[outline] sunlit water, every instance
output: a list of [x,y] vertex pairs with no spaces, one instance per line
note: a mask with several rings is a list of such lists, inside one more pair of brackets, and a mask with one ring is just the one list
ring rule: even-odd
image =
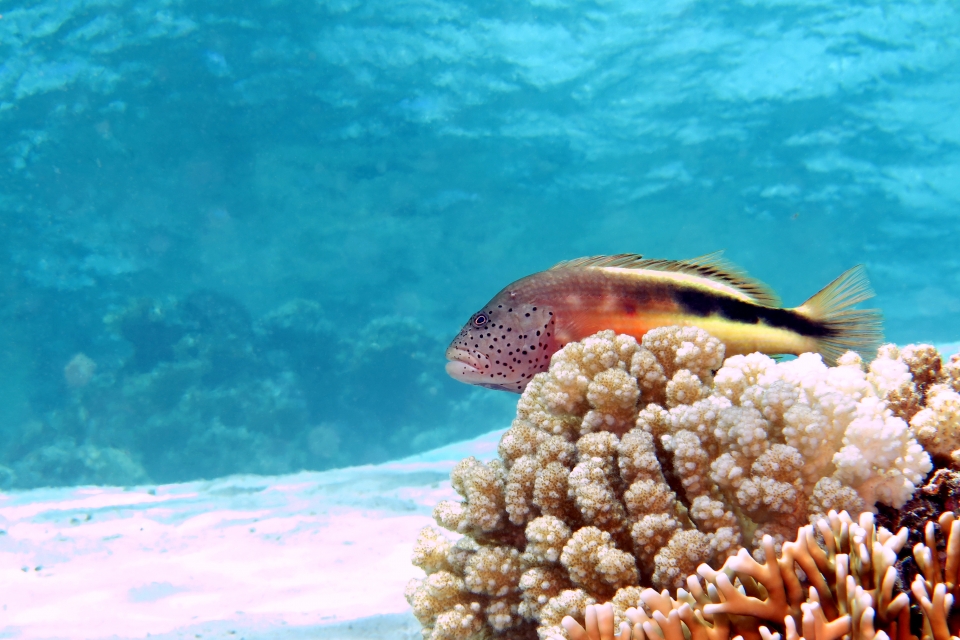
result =
[[395,459],[509,424],[514,396],[456,384],[444,375],[442,349],[470,313],[506,283],[563,259],[592,254],[640,252],[653,257],[690,257],[719,249],[796,305],[854,263],[866,264],[893,342],[956,340],[960,299],[960,16],[954,3],[645,2],[286,2],[52,1],[4,5],[0,22],[0,195],[3,305],[0,374],[0,481],[8,488],[85,484],[131,485],[220,477],[232,473],[279,474]]

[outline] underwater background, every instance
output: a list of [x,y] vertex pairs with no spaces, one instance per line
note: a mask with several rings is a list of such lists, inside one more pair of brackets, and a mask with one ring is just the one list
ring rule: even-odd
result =
[[168,483],[240,473],[277,474],[391,460],[509,425],[517,396],[459,384],[445,375],[443,350],[468,316],[508,282],[581,255],[633,252],[682,259],[725,248],[727,258],[772,286],[790,306],[799,304],[851,265],[866,264],[890,341],[957,341],[960,281],[960,12],[953,2],[508,2],[419,0],[226,2],[154,0],[47,0],[0,4],[0,488]]

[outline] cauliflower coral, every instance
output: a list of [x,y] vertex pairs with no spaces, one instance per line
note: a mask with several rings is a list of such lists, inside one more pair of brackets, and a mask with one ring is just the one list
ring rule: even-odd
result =
[[500,441],[499,458],[485,465],[470,457],[453,469],[452,484],[464,501],[439,503],[433,515],[441,527],[465,536],[454,544],[429,527],[420,535],[413,561],[429,575],[408,585],[407,596],[429,640],[466,639],[482,633],[513,638],[545,638],[565,634],[559,622],[568,615],[581,621],[588,605],[609,600],[619,625],[628,608],[637,606],[641,586],[677,588],[704,563],[716,567],[745,548],[762,558],[759,542],[766,537],[777,551],[799,528],[831,511],[866,512],[878,502],[900,508],[933,465],[906,420],[912,418],[922,443],[941,438],[936,451],[948,456],[960,449],[955,367],[940,367],[939,354],[923,346],[900,349],[887,345],[867,370],[856,353],[843,356],[836,367],[826,367],[818,355],[806,354],[781,364],[760,353],[723,359],[724,345],[695,327],[667,327],[648,332],[641,341],[608,330],[566,346],[553,356],[549,370],[534,377],[518,402],[516,419]]
[[933,385],[927,395],[926,407],[916,413],[910,423],[917,435],[917,439],[930,454],[937,456],[948,456],[955,464],[960,463],[960,394],[947,384]]

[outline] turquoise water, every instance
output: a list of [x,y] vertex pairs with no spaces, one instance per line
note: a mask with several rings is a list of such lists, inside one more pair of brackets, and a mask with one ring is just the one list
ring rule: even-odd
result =
[[215,2],[155,0],[45,1],[0,6],[0,289],[0,482],[5,487],[181,481],[240,472],[278,473],[391,460],[508,425],[515,396],[457,384],[444,375],[443,349],[470,313],[508,282],[561,260],[591,254],[638,252],[652,257],[689,258],[718,249],[797,305],[852,264],[866,264],[891,341],[952,341],[960,336],[960,14],[955,3],[663,2],[453,2],[447,1]]

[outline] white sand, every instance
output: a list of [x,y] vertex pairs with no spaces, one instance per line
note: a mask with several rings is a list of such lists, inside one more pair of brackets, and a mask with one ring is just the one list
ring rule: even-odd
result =
[[501,432],[402,461],[326,472],[309,472],[277,477],[236,476],[217,480],[131,489],[94,487],[22,491],[0,497],[0,600],[0,636],[15,638],[196,638],[420,638],[419,629],[402,594],[408,579],[423,574],[410,564],[411,547],[420,528],[433,523],[430,513],[438,500],[456,497],[449,484],[449,472],[455,462],[469,455],[491,459]]

